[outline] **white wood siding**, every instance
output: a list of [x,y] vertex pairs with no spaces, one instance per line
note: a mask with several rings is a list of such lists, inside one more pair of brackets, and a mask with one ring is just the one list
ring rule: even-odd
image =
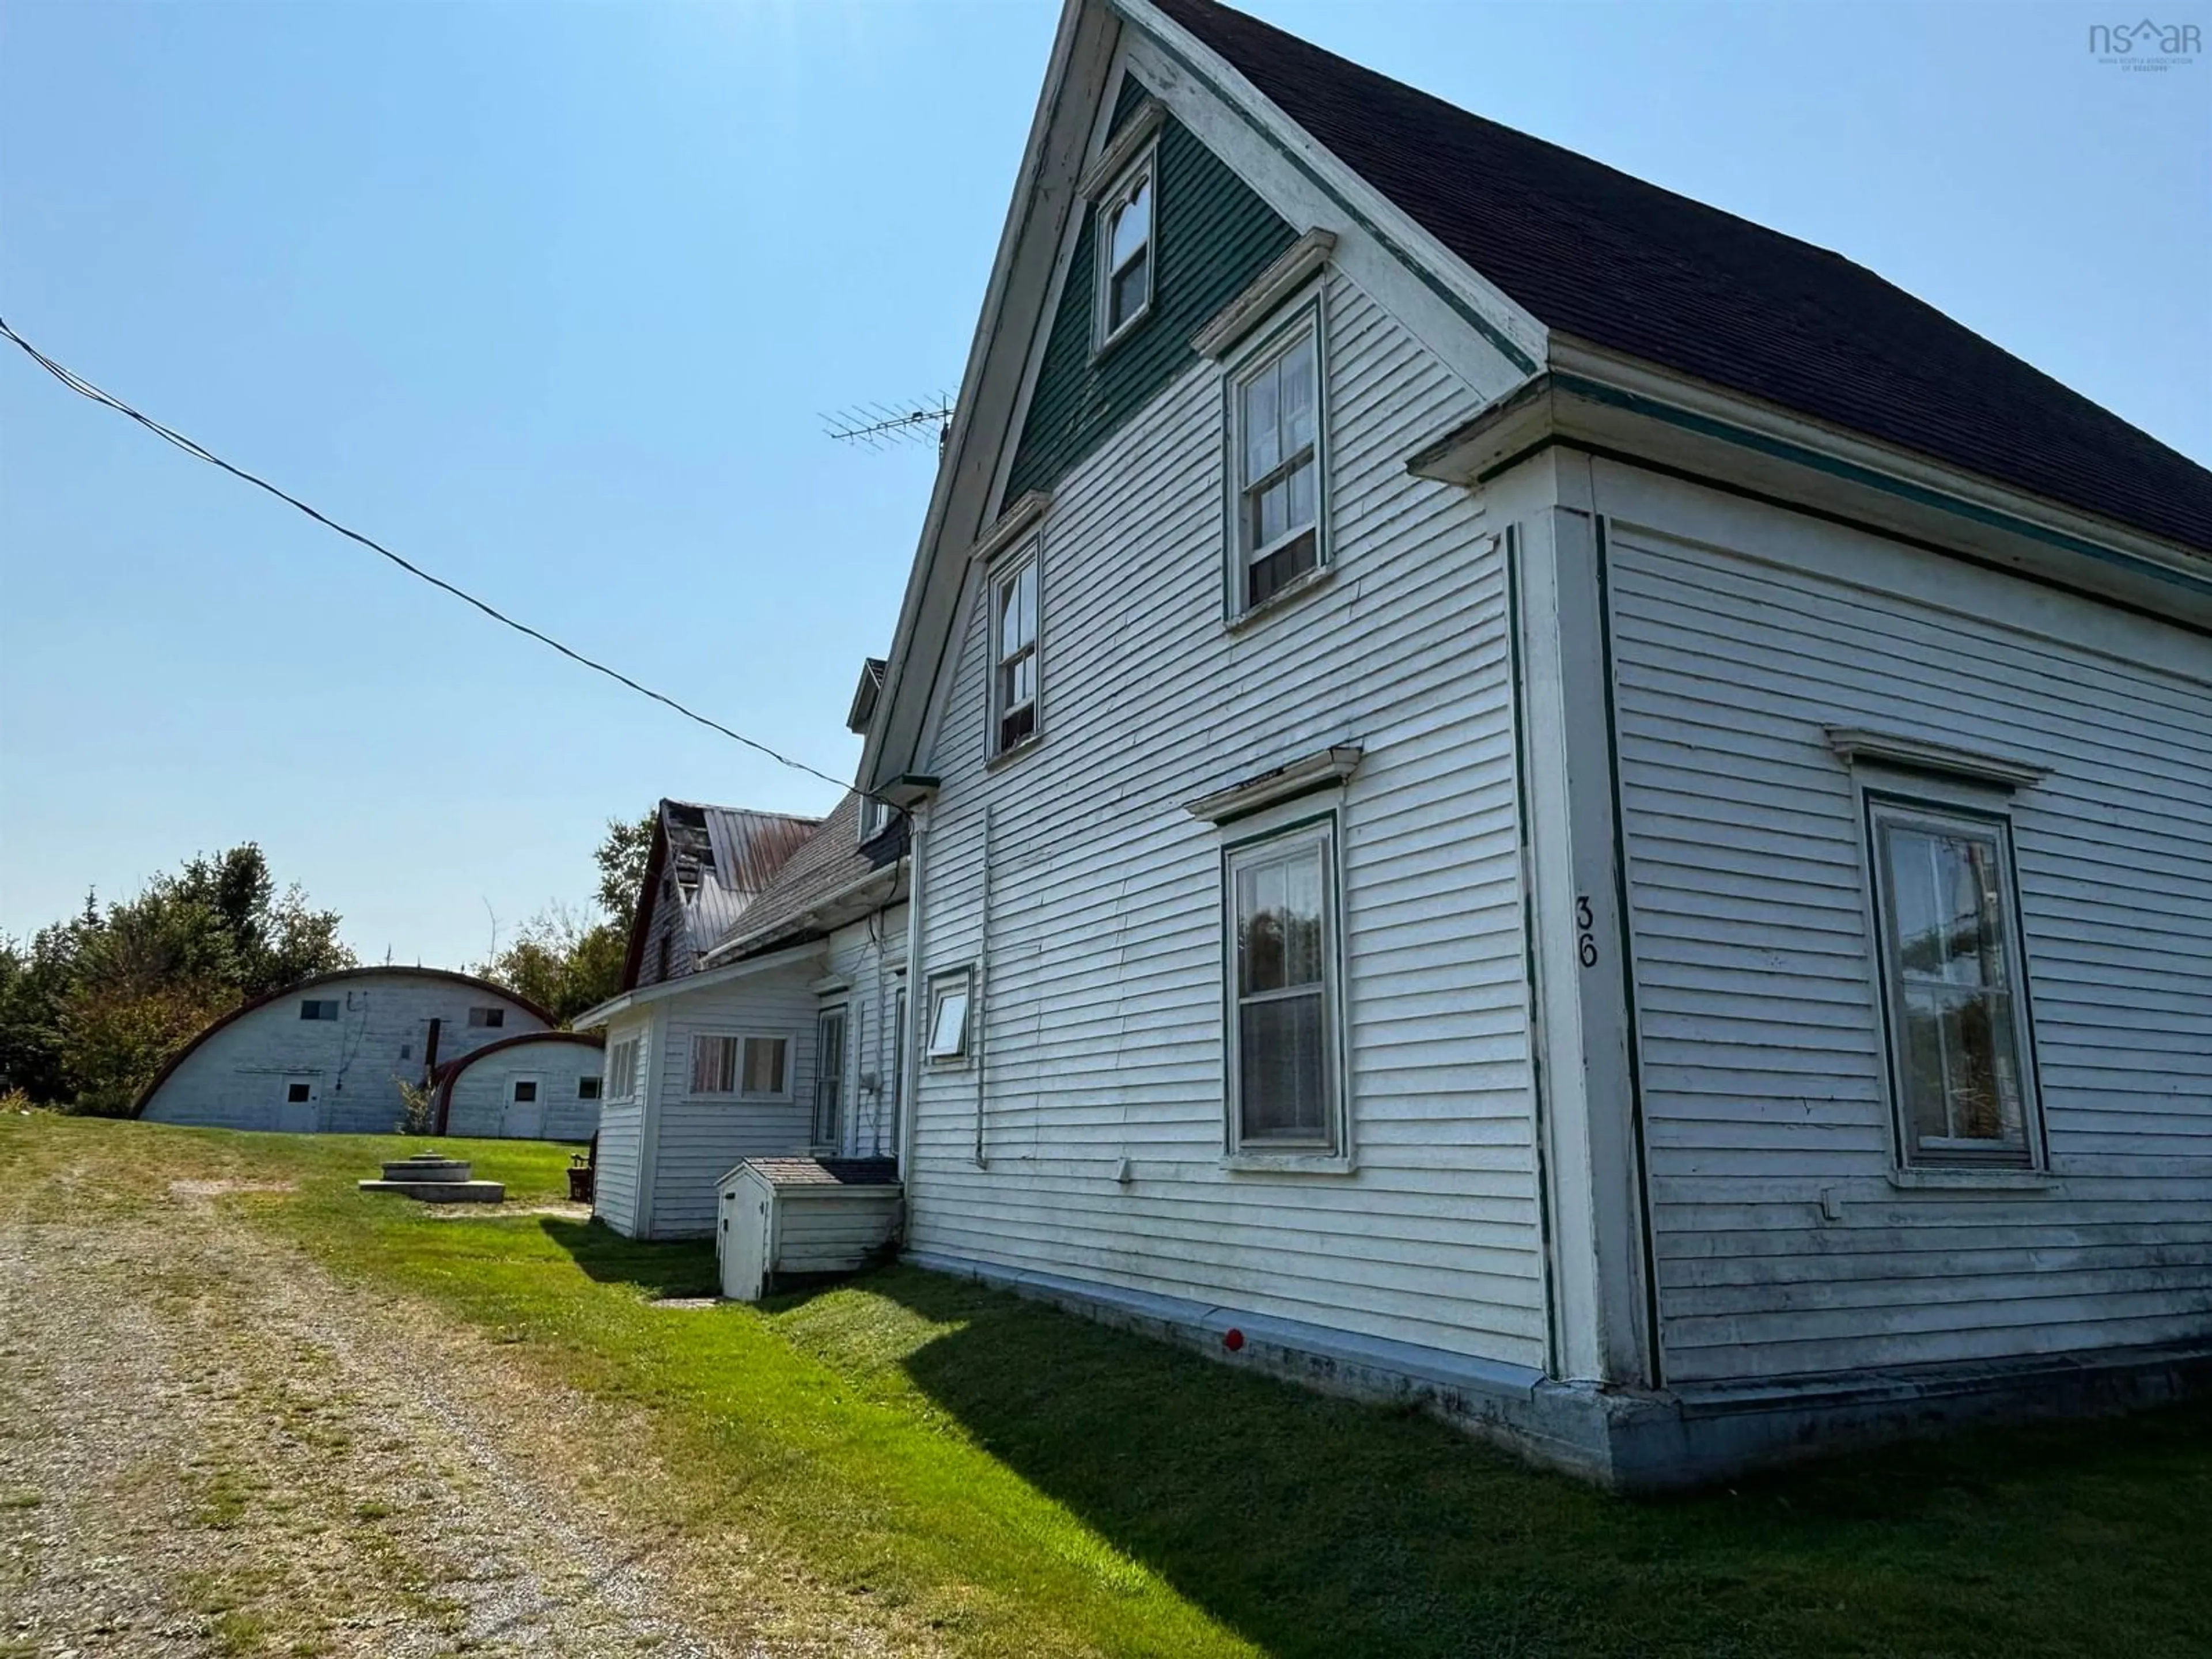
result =
[[781,1275],[852,1272],[864,1266],[889,1241],[897,1217],[900,1195],[897,1187],[889,1187],[860,1198],[843,1190],[817,1194],[800,1186],[781,1189],[775,1199],[777,1237],[772,1269]]
[[[836,1150],[851,1156],[895,1156],[896,1150],[896,1101],[892,1092],[899,1066],[894,1051],[895,991],[901,984],[907,945],[907,906],[902,903],[836,931],[829,942],[830,975],[848,981],[848,989],[821,997],[823,1008],[842,1003],[848,1009],[842,1142]],[[811,1106],[816,1075],[810,1058],[805,1096]],[[880,1085],[873,1093],[860,1087],[863,1079],[872,1074]]]
[[[598,1047],[556,1040],[518,1044],[478,1060],[455,1077],[448,1104],[447,1125],[448,1135],[461,1137],[528,1136],[549,1140],[586,1141],[599,1127],[599,1101],[578,1098],[579,1079],[600,1078],[604,1057]],[[513,1083],[520,1078],[535,1078],[539,1095],[535,1105],[516,1105],[512,1102]]]
[[[148,1103],[142,1115],[149,1121],[262,1130],[289,1129],[389,1134],[396,1129],[403,1110],[398,1085],[422,1080],[429,1020],[441,1019],[438,1059],[442,1062],[517,1033],[548,1029],[544,1022],[497,991],[404,969],[387,969],[289,991],[218,1030],[189,1054]],[[308,999],[339,1002],[337,1020],[301,1019],[301,1004]],[[491,1005],[506,1010],[501,1027],[471,1027],[469,1009]],[[286,1087],[292,1079],[307,1081],[314,1097],[306,1106],[286,1107]]]
[[[809,987],[820,968],[804,965],[672,995],[661,1006],[665,1048],[659,1076],[659,1111],[651,1215],[645,1236],[660,1238],[712,1234],[716,1224],[717,1180],[744,1158],[804,1154],[807,1149],[817,998]],[[747,1033],[788,1038],[792,1087],[787,1099],[775,1101],[693,1097],[690,1091],[692,1042],[696,1036]]]
[[629,1097],[602,1101],[596,1147],[593,1210],[595,1217],[626,1237],[640,1237],[639,1197],[645,1125],[643,1090],[651,1073],[647,1061],[657,1024],[649,1011],[611,1024],[604,1034],[607,1053],[626,1040],[638,1043],[635,1091]]
[[[2212,643],[1960,562],[1612,466],[1600,467],[1600,506],[1612,514],[1612,586],[1621,757],[1664,1346],[1669,1381],[1776,1376],[2154,1342],[2212,1331]],[[1893,1189],[1879,1005],[1862,907],[1863,858],[1848,771],[1822,742],[1829,724],[1908,733],[2049,767],[2011,800],[2037,1053],[2056,1191],[1989,1194]],[[1823,1219],[1823,1190],[1842,1204],[1840,1220]]]
[[[923,963],[915,976],[918,1020],[930,971],[974,961],[982,933],[983,811],[994,814],[989,976],[983,1015],[985,1066],[922,1073],[908,1243],[933,1252],[1190,1297],[1531,1366],[1545,1363],[1503,558],[1467,492],[1407,477],[1405,456],[1482,401],[1340,274],[1327,288],[1333,577],[1325,587],[1233,637],[1224,631],[1222,391],[1218,370],[1200,365],[1059,484],[1042,532],[1042,744],[1024,759],[986,773],[982,608],[970,600],[963,652],[928,769],[944,780],[926,852]],[[1340,741],[1364,744],[1368,758],[1343,799],[1353,1175],[1293,1176],[1224,1169],[1221,832],[1187,814],[1186,801]],[[988,1168],[970,1157],[981,1081]]]

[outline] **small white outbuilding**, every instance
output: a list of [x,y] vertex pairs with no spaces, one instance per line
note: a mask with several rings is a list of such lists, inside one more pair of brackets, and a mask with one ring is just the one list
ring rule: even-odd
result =
[[569,1031],[527,1032],[482,1047],[440,1068],[435,1106],[441,1133],[452,1136],[577,1141],[590,1141],[599,1126],[603,1063],[603,1041],[595,1035]]
[[885,1257],[896,1244],[902,1192],[893,1158],[774,1158],[745,1160],[726,1173],[719,1183],[717,1251],[722,1294],[728,1299],[751,1302],[794,1279],[854,1272]]

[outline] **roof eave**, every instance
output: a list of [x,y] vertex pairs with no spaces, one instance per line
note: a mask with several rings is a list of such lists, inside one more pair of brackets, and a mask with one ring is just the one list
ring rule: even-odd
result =
[[2212,627],[2212,555],[2081,512],[1954,466],[1577,339],[1554,335],[1548,370],[1413,453],[1407,468],[1417,476],[1479,487],[1541,450],[1560,443],[1664,470],[1738,493],[1758,495],[2025,573],[2200,627]]

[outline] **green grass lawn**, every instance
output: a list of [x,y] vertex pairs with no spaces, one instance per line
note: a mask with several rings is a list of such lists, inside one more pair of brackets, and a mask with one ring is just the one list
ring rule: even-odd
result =
[[[405,1200],[357,1195],[352,1180],[413,1143],[386,1138],[250,1136],[37,1117],[0,1121],[0,1164],[33,1174],[60,1159],[296,1182],[296,1189],[225,1199],[246,1218],[300,1242],[343,1279],[420,1300],[507,1343],[523,1371],[628,1407],[665,1476],[649,1488],[668,1528],[736,1528],[805,1563],[824,1582],[935,1626],[955,1650],[982,1654],[1608,1655],[2208,1655],[2212,1641],[2212,1405],[2201,1403],[2124,1421],[1979,1435],[1763,1480],[1697,1498],[1631,1504],[1529,1469],[1425,1418],[1321,1398],[998,1293],[904,1268],[758,1308],[655,1309],[653,1298],[712,1292],[709,1245],[638,1245],[561,1216],[498,1214],[438,1220]],[[507,1182],[511,1208],[558,1195],[563,1148],[456,1141],[482,1176]]]

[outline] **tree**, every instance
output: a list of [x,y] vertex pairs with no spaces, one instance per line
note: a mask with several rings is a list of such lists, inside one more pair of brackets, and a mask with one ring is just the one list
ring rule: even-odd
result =
[[629,926],[642,887],[657,813],[651,811],[636,821],[609,819],[605,836],[594,855],[601,877],[596,896],[603,917],[589,924],[566,903],[556,901],[522,926],[513,942],[471,970],[480,976],[502,985],[544,1007],[562,1025],[618,992],[627,953]]
[[27,947],[0,939],[0,1078],[38,1099],[91,1112],[124,1113],[163,1063],[211,1018],[240,1002],[314,974],[353,964],[354,956],[339,939],[337,913],[313,910],[296,884],[279,891],[260,848],[250,842],[216,854],[195,854],[175,872],[156,876],[135,896],[101,907],[91,893],[78,916],[40,930]]
[[627,946],[627,930],[606,921],[586,926],[570,907],[556,902],[524,924],[511,944],[471,971],[512,990],[545,1009],[564,1027],[577,1015],[614,995],[619,988]]
[[606,836],[594,856],[602,874],[596,898],[608,919],[626,927],[636,910],[646,873],[658,814],[657,807],[634,822],[609,819]]

